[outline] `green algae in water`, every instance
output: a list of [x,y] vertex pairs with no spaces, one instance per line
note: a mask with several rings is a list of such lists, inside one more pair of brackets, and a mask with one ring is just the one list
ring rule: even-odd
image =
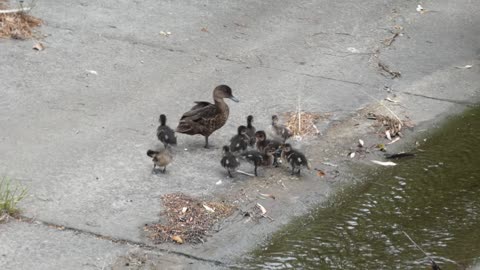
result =
[[398,166],[386,169],[382,167],[369,172],[367,179],[335,197],[332,206],[318,209],[310,215],[294,222],[272,237],[271,242],[253,253],[251,258],[246,260],[245,268],[260,269],[428,269],[429,261],[425,255],[414,247],[401,231],[407,232],[443,269],[462,269],[480,262],[480,108],[477,107],[449,120],[423,143],[416,157],[398,161]]

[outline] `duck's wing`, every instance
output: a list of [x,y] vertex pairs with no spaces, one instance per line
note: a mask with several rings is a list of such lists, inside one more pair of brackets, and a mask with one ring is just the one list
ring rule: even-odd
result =
[[203,119],[203,118],[207,118],[215,116],[217,113],[217,107],[213,104],[206,102],[202,102],[198,103],[197,101],[197,105],[196,105],[189,111],[183,114],[181,120],[197,121]]
[[195,101],[196,105],[195,105],[189,110],[194,110],[205,107],[213,104],[209,103],[211,102],[203,101]]

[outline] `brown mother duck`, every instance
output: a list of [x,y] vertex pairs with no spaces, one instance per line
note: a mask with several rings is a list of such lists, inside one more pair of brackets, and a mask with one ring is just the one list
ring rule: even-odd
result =
[[199,134],[205,136],[205,148],[209,148],[208,137],[215,131],[221,128],[227,121],[229,114],[229,106],[225,103],[224,98],[228,98],[236,102],[240,102],[232,95],[232,91],[230,87],[226,85],[221,85],[214,88],[213,94],[214,104],[203,101],[199,102],[187,112],[183,114],[176,129],[177,132],[192,135]]

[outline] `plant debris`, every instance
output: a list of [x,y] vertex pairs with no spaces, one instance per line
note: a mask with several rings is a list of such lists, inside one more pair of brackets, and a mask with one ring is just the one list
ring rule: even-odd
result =
[[263,197],[270,198],[274,200],[277,198],[273,195],[271,194],[258,193],[260,194],[258,195],[261,195]]
[[[150,233],[150,238],[156,243],[160,243],[172,241],[178,243],[202,243],[207,233],[217,222],[233,213],[235,207],[221,202],[212,202],[214,201],[205,202],[180,193],[162,195],[165,210],[164,214],[167,219],[167,224],[156,224],[146,225],[144,229]],[[184,210],[186,208],[189,210]]]
[[288,112],[285,114],[288,120],[287,121],[286,126],[292,131],[294,136],[301,136],[299,137],[307,136],[311,136],[320,134],[320,132],[315,124],[316,121],[322,117],[320,114],[316,113],[304,112],[299,111],[295,112]]
[[39,51],[43,51],[45,49],[44,45],[40,42],[36,43],[33,47],[33,49]]
[[401,73],[400,72],[391,70],[388,65],[381,63],[383,62],[378,62],[378,66],[384,71],[390,75],[391,75],[392,79],[401,77]]
[[371,162],[372,162],[379,165],[384,166],[394,166],[398,164],[395,163],[390,161],[384,162],[375,160],[371,160]]
[[473,65],[466,65],[464,66],[455,66],[455,68],[460,69],[469,69],[473,67]]
[[34,28],[40,26],[43,22],[42,20],[33,16],[28,14],[26,11],[29,8],[24,8],[12,10],[5,10],[6,6],[5,1],[0,1],[0,38],[8,38],[24,40],[25,39],[32,38],[34,35]]
[[404,121],[401,121],[395,118],[390,117],[388,116],[372,114],[368,114],[366,118],[371,119],[379,121],[385,128],[385,132],[384,132],[386,136],[389,140],[392,140],[392,137],[399,136],[401,136],[401,130],[404,125]]

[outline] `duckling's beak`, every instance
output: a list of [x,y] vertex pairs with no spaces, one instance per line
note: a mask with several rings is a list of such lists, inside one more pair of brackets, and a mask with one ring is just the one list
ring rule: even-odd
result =
[[239,102],[239,100],[235,97],[233,95],[229,98],[235,102]]

